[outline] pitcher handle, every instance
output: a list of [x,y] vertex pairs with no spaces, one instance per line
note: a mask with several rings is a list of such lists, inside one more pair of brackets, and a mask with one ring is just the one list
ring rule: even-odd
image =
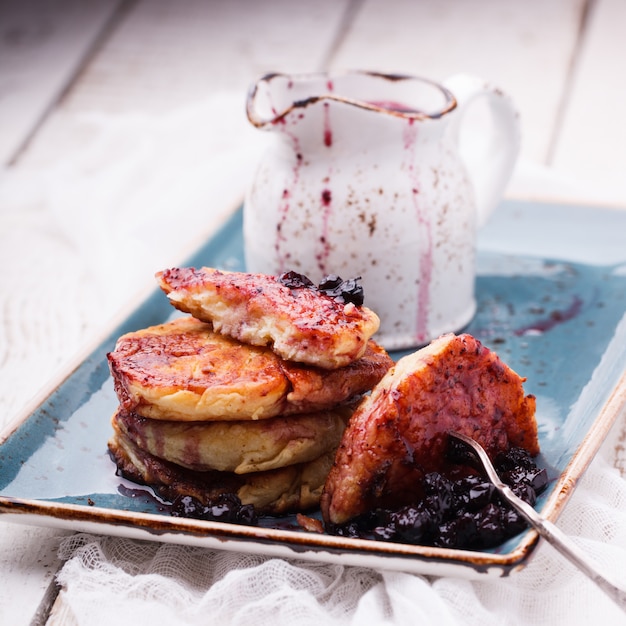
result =
[[[478,77],[460,73],[444,81],[444,86],[450,90],[458,102],[458,107],[451,117],[449,131],[456,142],[461,156],[474,187],[477,210],[477,222],[480,227],[485,223],[501,199],[513,171],[520,147],[520,129],[519,114],[508,95]],[[468,110],[477,100],[484,98],[489,105],[491,128],[486,132],[479,133],[479,129],[474,128],[474,136],[471,135],[471,128],[465,123]]]

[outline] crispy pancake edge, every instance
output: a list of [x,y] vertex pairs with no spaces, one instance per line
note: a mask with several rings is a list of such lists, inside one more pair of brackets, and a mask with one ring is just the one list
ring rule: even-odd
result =
[[[363,358],[341,369],[327,370],[284,361],[267,348],[247,346],[212,331],[209,325],[189,316],[126,334],[119,338],[114,349],[107,357],[117,396],[124,409],[147,418],[182,421],[215,421],[271,418],[280,414],[305,413],[329,409],[371,389],[394,363],[388,354],[371,339]],[[209,350],[214,343],[217,349]],[[215,369],[211,363],[214,355]]]
[[257,420],[214,422],[177,422],[149,419],[118,409],[113,417],[114,428],[139,448],[160,459],[197,471],[217,471],[244,474],[281,468],[290,465],[312,461],[327,452],[336,450],[348,420],[353,411],[353,406],[347,405],[330,411],[286,416],[279,416],[266,420]]
[[240,272],[230,272],[204,267],[200,268],[170,268],[155,274],[158,284],[168,297],[173,306],[213,325],[215,330],[252,345],[268,345],[283,359],[305,363],[326,369],[342,367],[358,359],[363,355],[367,342],[381,325],[378,316],[368,308],[341,303],[319,292],[306,288],[289,288],[282,284],[273,276]]

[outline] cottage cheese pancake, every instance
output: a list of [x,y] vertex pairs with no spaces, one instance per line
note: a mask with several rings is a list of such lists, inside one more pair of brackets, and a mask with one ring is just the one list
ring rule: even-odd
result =
[[335,410],[297,415],[280,416],[264,420],[209,422],[179,422],[149,419],[118,410],[113,418],[114,427],[139,448],[156,457],[193,470],[203,471],[212,470],[242,474],[271,470],[290,465],[312,461],[327,452],[336,450],[352,410],[349,405]]
[[382,377],[393,363],[383,348],[369,340],[362,358],[341,369],[327,370],[283,361],[270,348],[245,345],[213,331],[210,325],[188,316],[167,323],[129,333],[119,338],[113,351],[107,355],[117,395],[123,410],[154,419],[185,421],[266,419],[282,414],[306,413],[329,409],[371,389]]
[[308,463],[297,464],[274,470],[245,474],[212,471],[206,472],[193,471],[154,457],[137,446],[118,430],[114,422],[114,433],[108,443],[110,453],[121,475],[134,482],[151,486],[158,495],[170,502],[183,495],[190,495],[205,503],[225,493],[237,494],[243,504],[252,504],[258,513],[276,515],[309,510],[317,506],[326,476],[332,464],[334,450]]
[[321,503],[324,520],[333,524],[342,524],[359,515],[377,507],[393,508],[416,502],[426,473],[445,470],[445,450],[449,431],[454,430],[476,439],[491,457],[514,446],[524,448],[533,456],[539,453],[534,395],[525,395],[521,384],[525,381],[471,335],[445,335],[424,348],[400,360],[356,409],[343,436],[334,465],[326,483]]
[[252,345],[269,346],[283,359],[300,362],[328,369],[343,367],[363,356],[369,339],[379,328],[379,318],[368,308],[330,296],[314,288],[281,282],[280,278],[267,275],[220,271],[212,268],[175,268],[156,273],[157,281],[175,307],[213,325],[215,331]]

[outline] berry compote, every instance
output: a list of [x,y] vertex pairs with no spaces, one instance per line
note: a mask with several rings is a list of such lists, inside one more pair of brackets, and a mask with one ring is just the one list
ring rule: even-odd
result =
[[211,521],[217,521],[237,524],[252,525],[258,525],[258,518],[253,506],[249,504],[243,505],[237,495],[232,493],[225,493],[205,504],[195,497],[188,495],[179,496],[171,504],[171,515],[177,517],[183,517]]
[[[348,537],[355,537],[459,549],[486,549],[494,547],[525,529],[528,523],[507,503],[503,502],[494,486],[472,467],[474,460],[469,454],[458,446],[451,445],[449,457],[452,462],[462,464],[463,471],[443,475],[437,472],[426,474],[424,481],[424,498],[420,501],[395,510],[379,509],[364,515],[344,525],[326,528],[327,532]],[[539,468],[527,452],[520,448],[513,448],[495,458],[494,465],[502,481],[510,486],[514,493],[532,506],[548,482],[546,470]]]
[[293,271],[288,271],[279,276],[278,281],[282,284],[291,289],[306,288],[318,291],[342,303],[352,303],[359,307],[364,304],[364,293],[362,285],[360,283],[360,277],[344,280],[337,275],[331,274],[324,277],[317,286],[306,276]]

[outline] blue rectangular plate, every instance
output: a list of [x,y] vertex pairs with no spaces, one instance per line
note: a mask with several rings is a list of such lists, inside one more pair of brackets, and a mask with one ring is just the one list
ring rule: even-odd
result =
[[[555,520],[626,402],[626,211],[509,201],[502,204],[482,232],[478,241],[477,314],[466,330],[494,350],[521,375],[527,377],[526,392],[536,394],[541,450],[539,463],[549,469],[552,480],[536,506],[545,517]],[[105,357],[121,334],[168,320],[174,310],[156,286],[154,292],[48,393],[40,403],[0,437],[0,512],[4,519],[98,533],[295,558],[400,570],[424,574],[475,577],[479,575],[505,575],[525,566],[539,538],[530,529],[492,551],[465,551],[352,539],[309,533],[299,529],[290,518],[266,519],[259,528],[170,517],[167,507],[150,490],[117,477],[105,445],[111,433],[110,418],[117,404]],[[184,264],[243,270],[241,209]]]

